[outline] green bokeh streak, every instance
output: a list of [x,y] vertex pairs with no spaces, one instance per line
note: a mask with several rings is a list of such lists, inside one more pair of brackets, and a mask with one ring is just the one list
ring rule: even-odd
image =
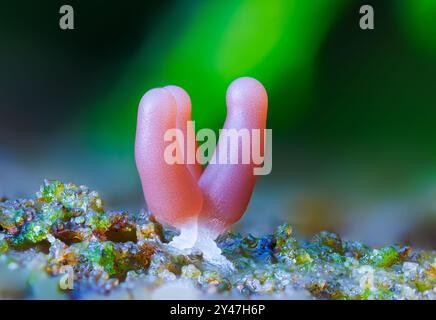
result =
[[252,76],[258,78],[268,89],[270,100],[269,126],[274,128],[288,126],[300,111],[296,102],[302,94],[307,93],[313,74],[314,59],[329,27],[345,4],[343,0],[326,1],[322,0],[305,1],[301,0],[274,0],[264,1],[243,0],[241,1],[209,1],[197,7],[184,5],[175,7],[180,14],[187,14],[186,23],[172,23],[171,13],[153,31],[153,37],[135,57],[121,65],[122,72],[120,78],[110,84],[111,90],[92,103],[90,119],[91,129],[86,132],[95,144],[104,147],[130,152],[135,132],[137,105],[142,95],[152,87],[174,84],[181,86],[189,92],[193,105],[193,117],[198,128],[207,127],[217,130],[225,120],[225,91],[231,81],[239,76]]
[[416,44],[421,49],[422,49],[431,55],[436,56],[436,25],[435,21],[436,17],[436,0],[403,0],[396,2],[401,22],[402,29],[407,36],[411,38],[412,42]]

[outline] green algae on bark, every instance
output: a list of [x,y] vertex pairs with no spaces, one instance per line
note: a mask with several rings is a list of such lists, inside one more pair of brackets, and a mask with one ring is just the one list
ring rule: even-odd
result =
[[[342,240],[337,234],[325,231],[315,235],[311,241],[297,241],[289,224],[278,226],[274,233],[260,237],[231,233],[226,233],[218,238],[217,242],[224,255],[234,266],[234,271],[204,260],[201,253],[195,250],[188,252],[180,251],[167,244],[176,233],[163,227],[144,211],[134,214],[116,211],[105,211],[99,194],[86,187],[46,180],[34,199],[2,200],[0,204],[0,298],[107,298],[134,299],[167,297],[181,288],[185,298],[316,298],[339,299],[436,299],[436,252],[419,250],[393,245],[380,248],[372,248],[359,242]],[[73,287],[66,290],[60,289],[60,282],[65,275],[65,266],[72,270]]]

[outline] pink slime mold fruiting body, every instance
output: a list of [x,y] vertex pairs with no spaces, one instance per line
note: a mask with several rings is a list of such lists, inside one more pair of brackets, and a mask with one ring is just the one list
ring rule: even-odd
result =
[[[170,142],[164,140],[165,131],[176,128],[182,131],[184,140],[177,139],[186,155],[197,149],[193,128],[186,125],[191,119],[191,103],[188,94],[182,89],[176,86],[168,86],[163,88],[150,90],[142,98],[139,106],[135,148],[135,159],[149,211],[160,221],[181,230],[181,235],[173,240],[174,245],[182,249],[194,246],[211,252],[211,257],[221,254],[213,240],[241,218],[247,207],[256,182],[256,177],[253,170],[256,166],[251,157],[249,162],[242,163],[242,142],[238,141],[237,163],[210,163],[204,171],[200,163],[168,164],[164,158],[165,148]],[[243,77],[233,81],[226,92],[227,114],[224,129],[243,129],[260,131],[260,153],[264,155],[264,130],[266,126],[268,100],[266,91],[260,82],[253,78]],[[226,139],[221,135],[213,157],[218,158]]]
[[139,106],[135,146],[135,160],[140,177],[145,198],[149,209],[161,222],[169,224],[178,228],[186,223],[188,219],[196,218],[202,207],[202,193],[195,178],[184,164],[167,164],[164,158],[164,152],[167,144],[164,140],[165,131],[176,128],[177,109],[177,102],[169,90],[159,88],[148,91],[142,98]]
[[[250,158],[250,163],[244,164],[242,160],[242,154],[243,148],[239,140],[237,164],[225,164],[217,163],[208,165],[200,179],[199,184],[203,192],[203,206],[200,217],[201,225],[213,234],[218,235],[223,232],[242,217],[249,203],[256,181],[256,176],[252,173],[255,165]],[[263,155],[264,139],[263,134],[266,124],[268,100],[266,91],[260,82],[252,78],[245,77],[234,80],[227,90],[226,98],[227,106],[227,116],[223,129],[261,129],[260,151]],[[221,133],[214,157],[218,160],[220,151],[227,142]]]

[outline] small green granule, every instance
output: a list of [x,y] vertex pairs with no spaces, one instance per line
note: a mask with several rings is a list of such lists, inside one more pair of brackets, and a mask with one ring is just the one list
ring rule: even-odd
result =
[[318,234],[314,236],[312,242],[317,244],[321,246],[325,246],[332,249],[335,252],[342,254],[344,253],[344,249],[343,247],[342,240],[338,234],[331,232],[325,231],[323,231]]
[[190,265],[184,266],[182,267],[181,272],[181,276],[187,278],[194,279],[198,279],[201,275],[201,271],[192,264],[188,264]]
[[400,256],[397,250],[392,246],[388,246],[380,249],[375,249],[370,253],[361,259],[365,262],[375,266],[384,268],[389,267],[399,262],[400,260]]
[[0,254],[6,253],[8,251],[9,247],[7,241],[4,239],[0,239]]

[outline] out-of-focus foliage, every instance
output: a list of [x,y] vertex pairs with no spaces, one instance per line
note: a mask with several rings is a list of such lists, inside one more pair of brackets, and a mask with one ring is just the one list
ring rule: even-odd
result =
[[401,22],[401,26],[404,31],[410,38],[420,48],[435,56],[436,56],[436,25],[435,21],[436,13],[436,1],[432,0],[404,0],[402,1],[397,1],[399,15]]
[[[275,107],[270,110],[269,118],[276,128],[288,126],[300,110],[298,102],[302,98],[302,93],[307,93],[313,75],[314,59],[329,28],[346,2],[342,0],[327,1],[321,0],[305,1],[289,0],[243,0],[239,1],[210,1],[198,3],[196,5],[180,4],[173,9],[185,19],[172,20],[174,13],[170,11],[167,16],[153,31],[152,41],[147,41],[137,55],[126,63],[120,76],[111,86],[113,90],[103,94],[97,104],[93,101],[94,114],[91,123],[99,143],[106,141],[113,147],[116,141],[130,145],[134,135],[134,126],[138,102],[145,91],[155,86],[171,84],[179,85],[186,89],[191,96],[193,104],[193,116],[199,127],[219,128],[225,120],[225,90],[232,80],[241,76],[252,76],[258,78],[266,87],[270,94],[270,101]],[[283,101],[279,92],[286,92],[290,101]]]

